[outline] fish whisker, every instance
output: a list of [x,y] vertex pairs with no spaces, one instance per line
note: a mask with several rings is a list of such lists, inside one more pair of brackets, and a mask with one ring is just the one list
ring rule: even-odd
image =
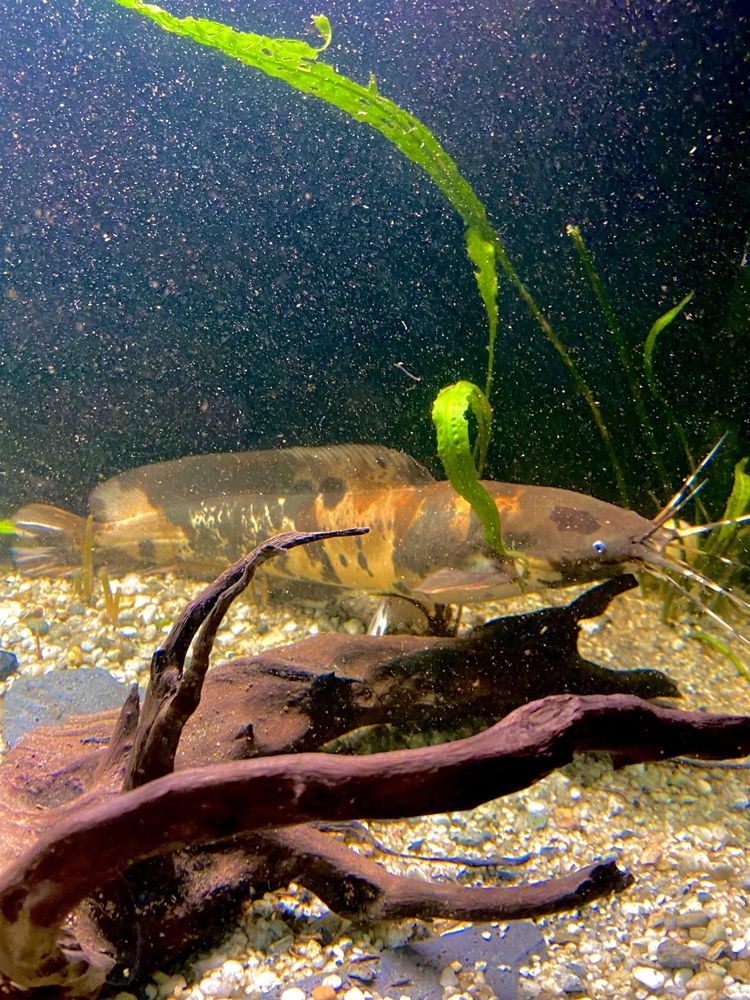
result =
[[[732,635],[734,639],[750,648],[750,640],[741,633],[727,620],[705,604],[703,600],[675,579],[670,573],[657,568],[657,564],[648,563],[647,571],[656,578],[662,581],[676,590],[692,604]],[[665,567],[671,568],[673,572],[681,572],[677,566],[669,567],[669,561],[664,561]],[[722,590],[725,596],[730,596],[728,592]]]
[[684,562],[676,559],[663,559],[661,565],[677,573],[681,576],[694,582],[733,603],[737,608],[750,613],[750,602],[740,597],[732,591],[727,589],[694,569]]
[[750,523],[750,513],[742,515],[686,528],[673,528],[675,537],[680,539],[708,532],[717,528],[741,525],[741,524]]
[[[708,480],[704,479],[694,488],[683,496],[681,491],[675,495],[661,512],[654,519],[650,528],[638,541],[646,541],[666,525],[667,522],[675,518],[678,513],[704,488]],[[674,528],[669,529],[676,537],[679,530],[680,529]]]
[[745,570],[748,568],[745,563],[741,562],[740,560],[732,559],[726,556],[715,553],[705,550],[701,550],[697,554],[701,560],[702,558],[712,559],[735,570]]
[[703,470],[708,466],[724,443],[728,435],[726,432],[703,459],[697,467],[686,479],[680,488],[656,516],[652,521],[652,525],[649,530],[639,541],[645,541],[658,531],[662,527],[704,487],[705,479],[696,488],[694,484]]

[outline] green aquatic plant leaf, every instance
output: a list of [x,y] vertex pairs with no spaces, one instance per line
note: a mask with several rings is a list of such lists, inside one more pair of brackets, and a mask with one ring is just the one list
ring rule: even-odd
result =
[[[239,32],[219,22],[189,17],[181,19],[154,5],[138,0],[115,0],[119,4],[145,15],[167,31],[188,37],[201,44],[218,49],[222,52],[343,110],[356,121],[376,129],[430,176],[462,217],[467,227],[472,226],[494,238],[484,207],[449,155],[426,126],[420,120],[378,92],[377,87],[363,87],[317,59],[321,50],[295,39],[274,38],[247,32]],[[326,45],[330,42],[331,24],[323,14],[312,18]]]
[[[727,500],[721,521],[732,522],[750,512],[750,474],[746,471],[749,459],[745,457],[735,464],[732,490]],[[712,531],[702,546],[702,554],[725,557],[730,554],[738,538],[749,533],[750,529],[747,524],[727,523]],[[724,579],[725,586],[731,582],[731,574],[727,574]]]
[[[239,32],[219,22],[189,17],[180,20],[158,6],[138,0],[114,0],[119,4],[148,17],[163,29],[216,49],[294,87],[341,109],[355,121],[376,129],[431,178],[462,219],[467,231],[475,231],[472,242],[478,238],[493,246],[495,267],[499,265],[524,302],[545,336],[559,355],[573,383],[588,405],[614,470],[621,498],[626,498],[624,477],[607,427],[595,396],[567,349],[515,269],[498,235],[489,222],[484,206],[453,160],[428,128],[416,117],[380,93],[372,75],[365,88],[316,58],[321,50],[294,39],[276,39],[248,32]],[[490,343],[486,384],[491,387],[497,312],[491,292],[488,255],[482,250],[477,278],[487,314]],[[315,15],[315,24],[326,45],[330,42],[330,24],[324,15]]]
[[[468,381],[460,381],[440,390],[433,404],[432,419],[437,433],[437,450],[451,485],[471,506],[481,521],[488,544],[500,554],[505,554],[501,536],[500,518],[495,502],[479,480],[486,457],[492,422],[492,407],[479,387]],[[469,412],[473,415],[476,426],[476,440],[473,448],[470,441]]]
[[0,535],[14,535],[16,530],[12,520],[6,519],[0,519]]
[[498,284],[495,247],[492,241],[485,238],[477,227],[469,226],[466,232],[466,243],[468,256],[476,268],[474,275],[487,313],[489,332],[488,345],[487,378],[484,395],[490,400],[494,367],[494,354],[498,320],[497,296]]
[[[344,111],[356,122],[370,126],[380,132],[410,160],[422,168],[434,182],[461,217],[474,242],[480,240],[491,245],[500,243],[487,218],[485,208],[450,156],[427,127],[416,117],[380,93],[372,73],[365,88],[316,58],[331,42],[331,24],[326,15],[314,15],[312,20],[324,41],[322,48],[315,48],[297,39],[273,38],[253,33],[237,31],[219,22],[189,17],[181,20],[160,7],[137,0],[116,0],[120,5],[134,10],[148,17],[162,28],[218,50],[288,84],[301,92],[308,93]],[[480,289],[487,313],[492,347],[488,361],[492,360],[498,311],[489,297],[491,281],[486,267],[495,265],[495,253],[479,267],[482,278]],[[491,372],[488,368],[487,381],[491,384]],[[496,290],[497,276],[495,271],[494,284]],[[507,261],[503,251],[500,258]]]
[[750,681],[750,671],[740,658],[727,644],[715,635],[696,629],[691,629],[689,636],[707,645],[716,650],[729,660],[733,664],[739,675]]
[[609,334],[615,345],[621,365],[629,380],[632,394],[635,380],[629,349],[619,321],[607,294],[604,283],[595,267],[593,255],[584,242],[580,227],[569,223],[566,227],[566,233],[572,240],[576,253],[580,260],[587,279],[604,317]]
[[[579,226],[568,224],[565,232],[571,239],[587,280],[602,314],[608,334],[614,345],[619,362],[627,381],[633,406],[648,444],[652,458],[663,487],[666,492],[668,476],[659,452],[659,445],[648,409],[644,400],[641,383],[632,361],[630,350],[619,319],[609,298],[604,282],[597,270],[593,255],[585,243]],[[627,493],[622,496],[624,506],[629,506]]]
[[643,368],[649,388],[653,396],[659,403],[667,420],[672,426],[686,456],[689,468],[694,468],[696,464],[687,436],[670,403],[659,387],[653,370],[653,356],[657,341],[660,335],[680,314],[693,297],[694,292],[690,291],[679,303],[656,320],[650,329],[643,346]]
[[324,44],[316,51],[321,52],[328,48],[332,39],[332,30],[329,18],[325,15],[310,15],[315,27],[321,35]]
[[643,346],[643,367],[648,383],[655,395],[659,395],[653,369],[653,356],[658,337],[679,315],[694,296],[694,292],[690,291],[679,303],[656,320],[649,332]]

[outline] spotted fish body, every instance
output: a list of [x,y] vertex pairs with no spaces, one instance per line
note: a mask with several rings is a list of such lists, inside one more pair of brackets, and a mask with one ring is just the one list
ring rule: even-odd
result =
[[[287,577],[379,593],[399,594],[439,603],[471,603],[536,589],[602,578],[649,560],[642,540],[653,524],[637,514],[582,494],[556,488],[485,482],[500,512],[504,543],[517,557],[501,559],[489,549],[478,519],[447,482],[435,481],[426,469],[403,453],[375,446],[340,446],[198,456],[153,464],[118,475],[98,486],[89,497],[94,523],[94,560],[115,570],[149,567],[204,574],[216,572],[274,533],[287,530],[313,531],[363,525],[371,529],[365,537],[331,539],[320,545],[300,547],[266,565],[270,572]],[[14,516],[18,534],[15,554],[19,566],[34,575],[71,569],[83,538],[83,519],[46,505],[29,504]]]

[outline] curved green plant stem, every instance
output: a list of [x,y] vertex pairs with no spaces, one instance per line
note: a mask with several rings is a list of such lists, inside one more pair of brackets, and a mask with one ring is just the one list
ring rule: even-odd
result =
[[634,370],[628,346],[616,315],[607,295],[604,285],[595,267],[593,257],[583,240],[579,226],[568,224],[566,228],[566,234],[571,238],[587,279],[605,319],[608,331],[616,347],[621,366],[626,374],[632,391],[636,392],[640,389]]
[[[502,540],[499,513],[495,502],[480,481],[481,471],[485,462],[492,424],[492,408],[479,387],[468,381],[460,381],[441,390],[433,403],[432,417],[437,433],[437,450],[452,486],[471,506],[481,521],[488,544],[501,555],[511,555],[505,550]],[[477,430],[476,443],[473,450],[470,442],[468,412],[474,415]]]
[[484,395],[490,400],[494,370],[494,360],[495,344],[498,322],[497,294],[498,288],[495,247],[493,241],[485,239],[477,227],[469,226],[466,231],[466,243],[468,256],[475,266],[475,278],[487,313],[489,334],[488,345],[487,374]]
[[716,650],[724,656],[733,664],[739,675],[750,681],[750,670],[733,650],[729,648],[728,644],[712,634],[696,629],[691,629],[689,636],[707,645]]
[[661,405],[678,438],[686,456],[690,469],[695,468],[696,463],[685,433],[665,395],[659,389],[655,376],[653,366],[653,355],[659,335],[678,317],[694,296],[692,291],[675,306],[658,318],[649,331],[643,346],[643,368],[649,388],[653,396]]
[[531,313],[560,357],[577,391],[585,401],[592,415],[608,455],[616,480],[618,493],[623,506],[630,507],[626,481],[609,431],[598,403],[588,383],[580,372],[569,352],[537,305],[531,294],[515,271],[500,241],[496,238],[495,247],[498,260],[509,279],[526,303]]
[[719,574],[715,570],[715,558],[730,558],[739,546],[742,538],[747,536],[750,532],[747,524],[732,523],[750,512],[750,475],[747,471],[748,457],[746,456],[736,463],[734,469],[733,486],[720,520],[728,522],[710,533],[704,542],[695,566],[701,572],[709,574],[716,582],[721,583],[726,590],[731,587],[733,579],[739,572],[734,564],[726,564],[725,572]]
[[601,278],[596,269],[593,256],[585,244],[579,227],[569,224],[566,228],[567,235],[571,238],[585,275],[603,315],[607,330],[615,346],[619,361],[627,380],[633,404],[651,453],[653,461],[665,492],[668,486],[669,478],[665,469],[651,418],[643,398],[641,383],[633,363],[627,342]]
[[[318,55],[330,42],[330,22],[322,15],[315,16],[314,22],[324,42],[318,49],[296,39],[274,39],[252,33],[238,32],[223,24],[203,19],[177,18],[157,6],[138,0],[115,0],[119,4],[145,15],[165,30],[185,36],[222,52],[343,110],[355,120],[379,131],[407,157],[427,173],[461,217],[466,228],[467,252],[475,265],[477,280],[487,313],[490,333],[486,387],[491,390],[495,332],[497,324],[496,285],[493,293],[489,272],[490,258],[487,243],[494,249],[494,264],[498,263],[525,303],[547,339],[558,353],[576,388],[588,405],[607,450],[616,478],[620,495],[626,500],[625,482],[609,433],[593,393],[568,352],[515,270],[499,237],[488,221],[485,209],[471,186],[434,136],[419,119],[380,94],[372,75],[367,88],[359,85],[318,60]],[[479,242],[486,245],[477,253]]]

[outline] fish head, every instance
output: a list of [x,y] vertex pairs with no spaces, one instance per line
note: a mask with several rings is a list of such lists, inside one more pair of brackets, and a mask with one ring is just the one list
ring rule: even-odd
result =
[[654,552],[669,541],[662,528],[655,531],[653,522],[636,512],[582,493],[555,488],[526,486],[520,488],[518,508],[503,515],[504,492],[495,495],[504,529],[503,539],[506,546],[526,556],[530,580],[543,588],[592,582],[647,566],[653,559]]
[[481,525],[475,515],[471,514],[460,558],[436,568],[422,580],[418,590],[426,599],[438,603],[476,603],[504,598],[511,595],[595,581],[630,571],[651,561],[654,550],[654,540],[650,537],[652,522],[636,513],[587,495],[555,488],[485,482],[484,486],[494,498],[500,515],[504,554],[494,553],[487,543]]

